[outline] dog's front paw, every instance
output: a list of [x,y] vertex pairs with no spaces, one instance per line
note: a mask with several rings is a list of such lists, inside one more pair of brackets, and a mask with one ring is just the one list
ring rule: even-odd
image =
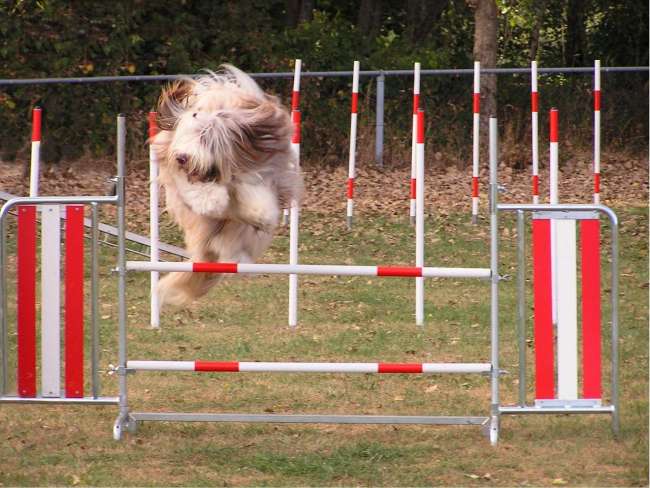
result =
[[276,195],[268,187],[261,185],[242,184],[237,187],[237,213],[240,218],[251,225],[264,231],[271,232],[277,227],[280,213]]

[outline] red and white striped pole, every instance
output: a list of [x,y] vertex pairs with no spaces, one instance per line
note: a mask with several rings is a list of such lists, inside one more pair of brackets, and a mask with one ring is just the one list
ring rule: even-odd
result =
[[42,109],[39,107],[34,107],[32,114],[32,133],[31,156],[30,181],[29,196],[32,197],[38,196],[39,191],[40,159],[41,129],[42,115]]
[[349,150],[349,165],[347,191],[347,224],[348,230],[352,228],[354,199],[354,186],[356,174],[355,163],[356,165],[356,150],[357,128],[358,95],[359,87],[359,73],[360,65],[359,61],[354,61],[353,70],[352,98],[351,105],[350,147]]
[[537,70],[537,62],[532,60],[531,65],[531,112],[532,144],[532,198],[533,204],[539,204],[539,153],[538,130],[538,93]]
[[411,163],[410,196],[410,220],[411,224],[415,224],[416,220],[416,183],[417,161],[417,113],[420,106],[420,71],[421,67],[420,63],[414,63],[414,70],[413,102],[412,125],[412,140]]
[[[158,114],[154,111],[150,111],[148,115],[149,157],[149,170],[150,210],[150,262],[157,262],[159,259],[159,211],[158,206],[159,202],[158,185],[158,163],[152,141],[158,132],[156,118]],[[160,324],[159,304],[158,299],[157,286],[159,279],[159,272],[152,272],[150,279],[150,323],[152,328],[159,328]]]
[[300,362],[245,362],[189,361],[133,360],[127,362],[127,369],[137,371],[174,371],[197,372],[218,372],[222,373],[245,372],[316,373],[359,373],[382,374],[440,374],[449,373],[453,374],[484,373],[490,372],[492,366],[488,363],[385,363],[381,362],[362,363]]
[[[299,210],[298,202],[294,200],[291,202],[290,217],[290,240],[289,259],[290,265],[298,265],[298,259],[299,220]],[[289,300],[288,323],[290,327],[295,327],[297,323],[298,282],[297,274],[289,274]],[[292,146],[295,156],[296,171],[299,171],[300,161],[301,121],[301,112],[297,109],[292,111],[292,120],[294,128],[292,139]]]
[[[549,204],[559,204],[558,186],[559,160],[558,135],[559,130],[558,115],[558,111],[555,107],[550,110],[549,125],[550,146],[549,151]],[[550,233],[551,231],[551,265],[552,287],[552,322],[557,325],[557,262],[556,251],[557,245],[556,222],[551,220]]]
[[480,105],[480,62],[476,61],[474,65],[473,103],[473,130],[472,187],[472,223],[476,224],[478,221],[479,197],[479,149]]
[[[300,94],[300,88],[301,66],[301,59],[296,59],[295,64],[293,84],[291,106],[291,112],[299,110]],[[289,219],[289,209],[283,209],[283,217],[282,221],[283,225],[286,225]]]
[[594,67],[594,89],[593,93],[594,105],[594,161],[593,165],[594,179],[594,204],[600,204],[600,165],[601,153],[600,149],[601,141],[601,131],[600,122],[601,118],[600,114],[601,106],[601,79],[600,60],[595,60]]
[[[416,179],[416,267],[424,268],[424,135],[425,131],[424,126],[424,111],[418,108],[417,115],[417,130]],[[424,325],[424,281],[421,276],[416,279],[416,325]]]

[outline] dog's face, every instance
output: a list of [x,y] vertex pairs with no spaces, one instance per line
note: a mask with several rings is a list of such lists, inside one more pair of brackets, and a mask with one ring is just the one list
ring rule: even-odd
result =
[[211,182],[226,184],[239,173],[255,171],[274,153],[286,150],[292,128],[287,114],[274,97],[264,94],[251,78],[234,68],[228,68],[224,75],[211,74],[195,80],[182,80],[164,90],[159,102],[158,111],[160,128],[168,133],[166,137],[161,137],[163,162],[171,172],[184,172],[190,182]]

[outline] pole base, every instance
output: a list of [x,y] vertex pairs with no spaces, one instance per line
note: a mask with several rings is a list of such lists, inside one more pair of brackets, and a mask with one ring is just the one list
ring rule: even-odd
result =
[[351,230],[353,226],[353,217],[349,216],[346,219],[347,231]]
[[415,216],[410,216],[410,223],[411,225],[415,225],[416,221],[416,220]]
[[478,225],[478,215],[474,215],[476,214],[472,215],[472,219],[471,220],[472,224],[476,225],[477,223]]

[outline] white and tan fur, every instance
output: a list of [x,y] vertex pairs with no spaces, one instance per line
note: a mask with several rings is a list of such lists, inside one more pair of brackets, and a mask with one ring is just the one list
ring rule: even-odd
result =
[[[167,209],[184,233],[186,247],[193,262],[253,262],[261,256],[270,244],[282,210],[300,197],[302,181],[290,143],[293,128],[288,113],[275,97],[264,93],[251,77],[232,66],[223,64],[221,73],[210,73],[195,79],[183,79],[164,89],[158,104],[158,122],[161,130],[151,141],[160,163],[159,183],[165,188]],[[170,273],[160,281],[158,291],[161,304],[184,305],[204,295],[219,279],[220,275],[205,273]]]

